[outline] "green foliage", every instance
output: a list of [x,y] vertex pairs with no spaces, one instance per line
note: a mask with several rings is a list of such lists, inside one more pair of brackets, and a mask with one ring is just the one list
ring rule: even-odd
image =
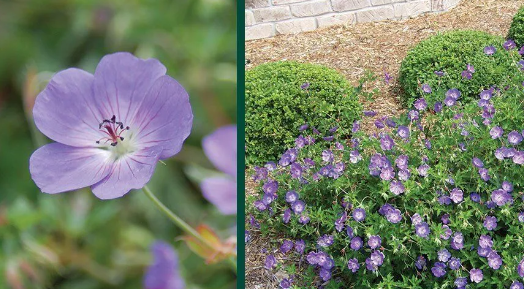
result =
[[[484,279],[480,284],[469,282],[468,288],[508,288],[514,280],[521,280],[515,267],[524,257],[523,221],[519,221],[519,213],[524,212],[524,166],[511,157],[499,159],[494,152],[504,147],[524,151],[524,142],[511,146],[507,138],[509,132],[516,131],[520,134],[524,127],[524,89],[521,83],[495,93],[489,102],[495,112],[484,124],[485,111],[474,102],[462,101],[451,107],[445,107],[440,113],[430,110],[420,112],[422,127],[404,117],[393,119],[396,123],[410,128],[410,137],[405,140],[397,135],[397,129],[384,128],[380,134],[389,134],[396,144],[391,150],[383,149],[379,138],[357,131],[351,141],[337,134],[333,142],[320,141],[297,149],[295,163],[302,167],[300,178],[291,174],[292,166],[280,166],[264,175],[265,168],[256,168],[255,180],[259,181],[259,195],[250,197],[249,202],[257,201],[265,194],[264,185],[273,180],[278,182],[278,189],[268,211],[250,208],[250,213],[259,221],[261,234],[293,241],[303,239],[306,243],[305,253],[324,251],[336,262],[328,288],[346,288],[349,283],[355,288],[455,288],[453,283],[457,277],[469,277],[469,269],[478,268],[483,271]],[[408,157],[407,168],[412,175],[402,183],[406,190],[398,196],[391,191],[389,182],[371,174],[370,164],[377,162],[377,154],[384,164],[389,163],[395,174],[394,180],[399,180],[399,168],[395,161],[401,154]],[[461,259],[462,265],[457,271],[446,268],[446,275],[437,279],[430,270],[438,260],[437,251],[445,248],[454,256]],[[497,270],[490,268],[486,259],[478,256],[479,235],[489,235],[493,240],[493,249],[503,258],[502,266]],[[380,235],[382,240],[380,251],[385,255],[384,262],[375,272],[366,269],[365,261],[373,251],[366,245],[370,235]],[[450,240],[439,237],[445,232],[441,216],[449,214],[449,228],[454,232],[462,232],[464,239],[464,249],[451,249]],[[289,223],[283,223],[283,213],[292,207],[286,200],[286,191],[295,190],[306,209],[299,215],[292,213]],[[510,203],[488,207],[487,203],[494,200],[494,191],[500,189],[503,180],[514,184]],[[402,220],[396,224],[390,222],[377,211],[386,203],[401,211]],[[427,222],[431,231],[428,238],[417,237],[411,217],[416,213],[420,215],[423,222]],[[348,226],[353,228],[353,235],[362,237],[365,246],[359,250],[352,250],[349,246],[350,239],[345,231]],[[455,187],[463,191],[463,199],[446,205],[439,201],[440,196],[448,196]],[[481,159],[490,176],[487,182],[479,177],[479,169],[471,163],[474,156]],[[297,274],[294,286],[307,289],[312,283],[310,275]],[[495,230],[489,232],[482,224],[487,215],[496,217],[498,223]],[[367,218],[361,222],[355,221],[351,216],[355,208],[365,208]],[[318,240],[323,235],[333,235],[334,243],[327,247],[319,247]],[[489,132],[495,125],[504,128],[504,137],[493,139]],[[353,274],[346,265],[350,258],[357,258],[361,268]],[[413,262],[421,255],[428,259],[424,270],[418,270]],[[349,214],[342,230],[336,230],[335,223],[345,213]],[[293,251],[282,257],[287,260],[305,258]],[[417,169],[424,164],[430,165],[427,176],[421,176]],[[310,217],[309,223],[303,225],[298,221],[301,214]],[[469,196],[474,192],[480,195],[481,202],[474,202]],[[308,272],[313,268],[318,279],[319,266],[306,265]],[[359,151],[363,159],[357,161],[352,158],[354,151]],[[326,151],[333,152],[333,160],[325,160]],[[351,146],[355,139],[359,140],[359,146]],[[431,142],[431,148],[426,147],[426,140]],[[343,164],[343,170],[333,170]],[[448,88],[436,88],[444,91]]]
[[[520,58],[517,51],[513,50],[509,51],[504,50],[502,46],[504,41],[502,37],[494,36],[484,32],[476,31],[466,31],[458,30],[435,35],[422,41],[409,51],[401,65],[399,80],[403,89],[402,100],[405,106],[411,106],[414,100],[422,96],[421,84],[429,84],[433,89],[437,87],[448,88],[458,88],[462,93],[462,98],[469,100],[476,98],[481,90],[494,86],[501,88],[508,84],[518,80],[520,76],[516,63]],[[438,101],[444,101],[443,93],[434,93],[425,97],[430,105]],[[473,65],[475,71],[469,80],[461,76],[461,72],[465,70],[468,64]],[[486,46],[493,46],[498,50],[495,54],[488,57],[483,51]],[[446,74],[441,77],[436,75],[434,71],[442,71]]]
[[[259,65],[246,73],[246,90],[245,94],[246,112],[245,120],[246,124],[246,156],[248,164],[258,164],[268,161],[274,160],[283,149],[292,145],[299,127],[305,123],[321,130],[327,130],[334,125],[347,128],[351,123],[357,119],[361,111],[361,106],[358,100],[357,92],[341,74],[332,69],[318,65],[286,61]],[[305,83],[309,83],[309,87],[305,89],[300,88]],[[327,119],[336,119],[335,123],[324,121]],[[343,134],[348,135],[348,131],[344,129]]]
[[524,6],[522,6],[517,12],[514,16],[509,30],[508,32],[507,39],[511,39],[514,40],[517,45],[517,48],[524,46]]

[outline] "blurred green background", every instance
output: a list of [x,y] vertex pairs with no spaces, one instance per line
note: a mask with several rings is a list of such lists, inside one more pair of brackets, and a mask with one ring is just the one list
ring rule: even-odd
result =
[[0,1],[0,289],[8,288],[19,278],[22,288],[57,288],[72,289],[141,288],[144,269],[151,261],[149,246],[155,238],[167,241],[176,247],[181,261],[181,271],[188,288],[234,288],[236,277],[226,263],[207,265],[178,238],[181,232],[160,213],[141,191],[132,191],[121,199],[100,202],[88,189],[56,195],[42,194],[30,178],[27,161],[33,151],[48,140],[34,128],[30,112],[34,99],[55,72],[70,67],[78,67],[93,73],[99,60],[106,54],[118,51],[129,51],[142,58],[156,57],[167,67],[169,75],[178,80],[189,93],[194,115],[193,131],[180,154],[158,166],[149,186],[166,205],[193,226],[206,222],[224,239],[235,234],[235,216],[224,216],[202,197],[198,183],[204,178],[217,173],[200,148],[202,138],[220,126],[236,122],[236,1],[230,0],[53,0],[47,0]]

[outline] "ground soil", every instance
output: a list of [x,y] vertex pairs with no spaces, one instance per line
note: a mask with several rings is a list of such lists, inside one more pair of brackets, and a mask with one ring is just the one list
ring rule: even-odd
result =
[[[421,15],[415,18],[398,21],[389,21],[332,27],[295,35],[281,35],[271,38],[246,42],[246,70],[262,63],[283,60],[294,60],[326,65],[337,70],[346,76],[355,85],[368,69],[380,77],[375,84],[380,89],[373,101],[361,99],[366,110],[374,110],[378,113],[377,117],[386,116],[397,116],[404,111],[400,104],[397,78],[400,65],[408,50],[420,41],[439,32],[457,29],[466,29],[479,30],[502,36],[506,35],[513,16],[520,6],[524,4],[523,0],[464,0],[458,6],[446,13]],[[275,243],[261,236],[247,224],[245,225],[251,233],[251,241],[246,244],[246,289],[276,288],[283,272],[269,272],[263,268],[266,252],[276,248],[268,248],[268,244]],[[255,185],[246,177],[246,195],[255,194]],[[382,79],[385,72],[389,73],[393,78],[392,82],[387,86]],[[372,121],[370,117],[362,126],[364,130],[373,130]],[[295,260],[284,260],[289,263]]]

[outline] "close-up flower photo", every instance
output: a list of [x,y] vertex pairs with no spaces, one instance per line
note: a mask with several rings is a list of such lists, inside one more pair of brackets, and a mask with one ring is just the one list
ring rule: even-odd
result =
[[235,288],[237,281],[237,118],[236,1],[223,0],[137,1],[40,1],[0,1],[0,130],[0,289],[106,289],[110,288],[177,289],[189,288],[218,289]]
[[524,289],[524,2],[514,0],[462,0],[276,1],[245,0],[245,219],[245,288],[326,288],[436,288],[463,289],[484,288]]

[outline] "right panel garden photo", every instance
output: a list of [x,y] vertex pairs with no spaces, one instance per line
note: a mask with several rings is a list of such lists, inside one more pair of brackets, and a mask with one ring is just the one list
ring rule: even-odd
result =
[[246,200],[245,207],[246,289],[275,288],[499,288],[524,289],[524,2],[517,0],[245,0],[245,82]]

